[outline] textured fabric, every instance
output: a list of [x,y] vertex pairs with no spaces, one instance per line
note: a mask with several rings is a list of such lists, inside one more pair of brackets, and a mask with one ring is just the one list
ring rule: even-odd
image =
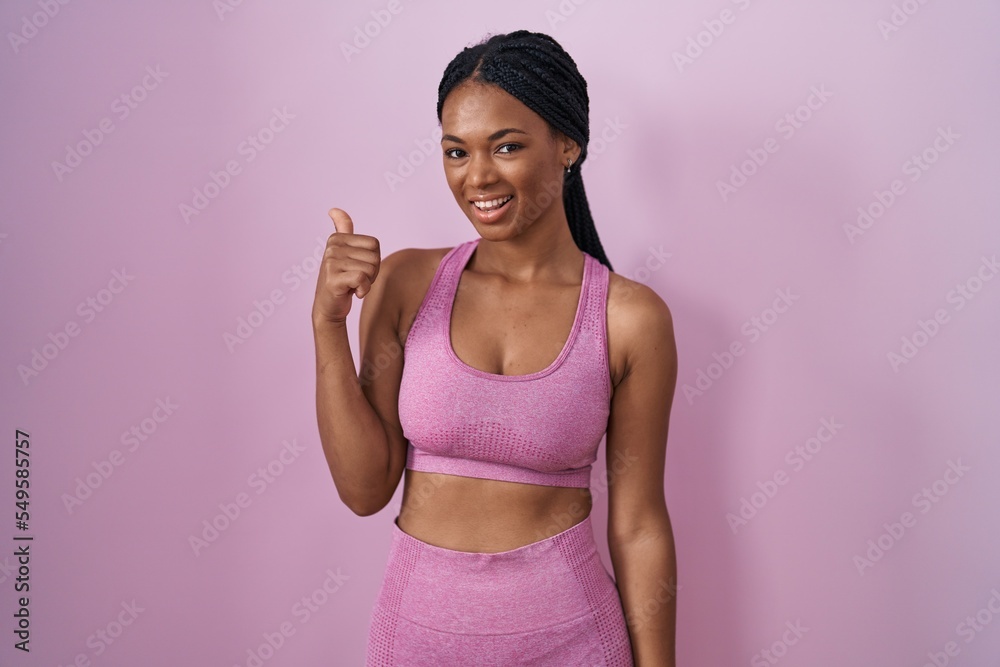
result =
[[571,332],[558,357],[546,369],[526,375],[501,375],[484,372],[460,361],[450,341],[451,314],[461,274],[479,243],[478,238],[453,247],[440,262],[406,339],[398,406],[400,423],[408,443],[406,467],[414,470],[561,487],[589,487],[592,466],[610,414],[611,387],[606,339],[606,306],[609,269],[586,252],[581,291]]
[[597,552],[589,514],[585,520],[554,536],[512,550],[495,553],[462,552],[430,545],[402,531],[394,519],[392,543],[381,588],[370,616],[366,667],[465,667],[476,666],[593,667],[633,667],[634,661],[618,589]]

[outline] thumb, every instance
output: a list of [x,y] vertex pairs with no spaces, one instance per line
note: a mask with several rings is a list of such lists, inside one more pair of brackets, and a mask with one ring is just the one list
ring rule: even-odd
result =
[[337,208],[332,208],[327,212],[334,222],[336,233],[342,233],[353,234],[354,230],[353,221],[347,213],[341,209]]

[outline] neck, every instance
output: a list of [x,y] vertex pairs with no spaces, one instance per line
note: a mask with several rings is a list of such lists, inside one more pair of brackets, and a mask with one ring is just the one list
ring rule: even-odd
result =
[[481,238],[468,266],[473,271],[501,275],[511,283],[549,282],[572,283],[580,279],[584,260],[582,251],[576,246],[564,215],[561,222],[557,220],[553,224],[541,225],[539,220],[523,233],[511,238],[496,240]]

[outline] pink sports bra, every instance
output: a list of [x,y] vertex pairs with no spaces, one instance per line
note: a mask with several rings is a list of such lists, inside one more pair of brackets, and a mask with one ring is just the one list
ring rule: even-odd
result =
[[398,401],[399,420],[408,443],[406,465],[408,469],[487,479],[563,487],[589,487],[591,470],[610,415],[611,385],[606,340],[606,304],[609,269],[586,252],[580,298],[570,334],[558,357],[546,369],[525,375],[500,375],[481,371],[462,362],[452,348],[450,338],[451,313],[461,274],[478,244],[478,238],[454,247],[442,258],[405,341],[404,362]]

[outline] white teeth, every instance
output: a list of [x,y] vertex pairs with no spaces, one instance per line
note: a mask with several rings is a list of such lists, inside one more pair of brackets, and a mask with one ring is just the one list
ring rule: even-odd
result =
[[507,196],[507,197],[491,200],[493,201],[483,202],[475,201],[473,202],[476,207],[482,210],[489,210],[497,207],[512,198],[512,196]]

